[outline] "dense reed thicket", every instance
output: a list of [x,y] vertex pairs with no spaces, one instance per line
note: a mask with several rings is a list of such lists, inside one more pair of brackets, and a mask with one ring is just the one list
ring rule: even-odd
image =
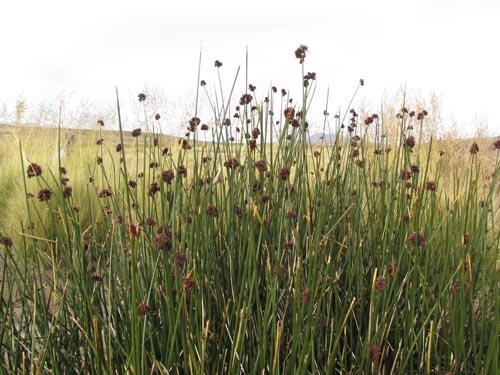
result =
[[[51,166],[41,153],[34,155],[19,142],[19,185],[9,187],[9,198],[22,197],[23,207],[15,207],[21,220],[1,227],[2,298],[0,312],[0,373],[177,374],[496,374],[500,372],[499,226],[497,221],[500,140],[487,146],[496,150],[496,160],[485,177],[480,161],[481,150],[477,143],[469,145],[466,168],[454,171],[443,169],[449,162],[433,142],[420,143],[419,132],[427,113],[403,107],[398,114],[399,132],[395,138],[385,137],[384,118],[375,114],[361,120],[354,109],[330,115],[325,107],[325,137],[320,142],[309,142],[308,110],[317,74],[305,71],[307,47],[301,45],[296,51],[303,87],[298,102],[291,101],[288,93],[272,87],[263,102],[256,101],[255,87],[247,82],[234,107],[236,80],[230,93],[219,92],[210,100],[214,120],[210,127],[194,113],[185,136],[176,144],[168,143],[149,121],[129,135],[121,131],[117,143],[98,141],[59,158]],[[145,104],[147,97],[141,93],[138,99]],[[65,142],[59,129],[59,145]]]

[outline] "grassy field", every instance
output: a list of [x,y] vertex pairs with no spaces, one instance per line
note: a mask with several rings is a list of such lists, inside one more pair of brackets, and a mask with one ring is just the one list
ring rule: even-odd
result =
[[193,114],[186,137],[179,140],[156,133],[153,122],[132,133],[105,131],[106,125],[87,132],[12,128],[1,136],[10,140],[1,152],[0,184],[2,295],[0,314],[1,374],[94,374],[500,374],[499,212],[500,141],[496,139],[421,141],[419,134],[427,112],[403,107],[398,115],[398,134],[389,140],[382,116],[359,117],[354,109],[342,114],[325,115],[325,128],[331,129],[324,141],[309,143],[307,112],[314,88],[314,76],[304,71],[306,49],[302,46],[296,51],[304,84],[297,104],[291,105],[285,96],[271,90],[263,103],[256,102],[251,84],[236,98],[221,92],[211,100],[214,120],[209,129]]

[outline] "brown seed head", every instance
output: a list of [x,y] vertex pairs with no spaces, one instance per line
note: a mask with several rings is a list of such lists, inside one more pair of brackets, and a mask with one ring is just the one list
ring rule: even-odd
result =
[[388,274],[391,275],[395,275],[395,274],[397,270],[397,266],[396,262],[392,261],[388,264],[387,270],[388,268]]
[[381,349],[380,345],[373,345],[370,349],[370,361],[373,363],[377,362],[379,360],[381,353]]
[[263,194],[260,199],[262,203],[265,203],[271,200],[272,198],[272,196],[268,194]]
[[295,51],[295,56],[298,60],[299,58],[299,63],[301,64],[304,62],[308,48],[306,45],[300,45]]
[[42,169],[39,164],[34,163],[32,163],[28,166],[27,171],[27,177],[30,178],[37,176],[40,176],[42,173]]
[[10,237],[6,237],[2,236],[1,238],[0,236],[0,243],[2,243],[5,247],[10,248],[13,246],[13,242],[11,238]]
[[471,154],[475,154],[479,152],[479,148],[477,143],[475,141],[471,146],[469,150],[469,151]]
[[411,179],[411,172],[407,170],[401,170],[400,175],[400,179],[403,180],[407,180]]
[[140,235],[142,231],[140,224],[133,224],[129,223],[128,225],[127,223],[127,231],[132,239],[137,239]]
[[414,232],[408,237],[408,241],[414,245],[423,246],[426,244],[426,239],[424,235],[420,233],[416,232]]
[[100,193],[99,192],[99,197],[102,198],[108,197],[112,196],[112,192],[108,189],[102,189]]
[[49,201],[51,197],[52,193],[49,189],[41,189],[38,194],[38,197],[39,201],[43,202],[45,201]]
[[378,276],[375,281],[375,290],[378,291],[383,291],[387,286],[387,279],[383,276]]
[[65,198],[69,198],[72,194],[72,187],[68,186],[65,186],[63,189],[63,197]]
[[240,165],[237,159],[233,158],[230,159],[224,162],[224,166],[229,169],[233,169],[238,167]]
[[183,177],[187,177],[187,169],[184,165],[180,165],[178,168],[178,175],[182,176]]
[[157,182],[152,182],[150,186],[150,188],[148,194],[150,197],[154,197],[155,194],[160,191],[160,188]]
[[175,177],[174,171],[173,170],[169,170],[167,171],[163,171],[161,175],[162,181],[168,184],[169,185],[171,184]]
[[142,303],[138,305],[136,309],[137,315],[140,317],[142,317],[148,314],[151,310],[151,308],[147,305],[143,303]]
[[413,136],[409,136],[405,141],[404,143],[404,147],[406,147],[410,149],[413,149],[415,145],[415,138]]
[[305,304],[307,304],[309,302],[310,294],[310,290],[308,289],[306,289],[302,292],[301,297],[301,302]]
[[160,250],[166,251],[172,248],[172,231],[168,228],[162,226],[158,228],[157,234],[155,239],[157,246],[157,247]]
[[426,190],[428,191],[432,191],[432,192],[436,191],[436,183],[434,181],[430,181],[426,183]]
[[294,248],[294,242],[292,241],[286,241],[283,243],[282,250],[285,254],[286,253]]
[[210,204],[207,208],[207,215],[210,217],[214,218],[218,216],[218,210],[214,205]]
[[287,180],[290,175],[290,171],[289,167],[285,166],[286,167],[281,168],[279,172],[279,176],[281,180]]
[[194,289],[196,285],[194,280],[191,277],[187,276],[185,278],[184,276],[182,280],[183,284],[183,287],[186,292],[190,292]]
[[267,162],[264,160],[259,160],[254,163],[254,167],[260,172],[266,172],[267,170]]

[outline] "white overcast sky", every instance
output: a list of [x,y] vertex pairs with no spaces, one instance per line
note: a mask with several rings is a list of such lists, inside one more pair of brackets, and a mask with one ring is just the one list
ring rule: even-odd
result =
[[[11,100],[19,97],[36,98],[64,93],[95,100],[114,100],[115,85],[125,95],[140,92],[145,84],[163,89],[170,95],[179,95],[196,89],[199,52],[202,48],[202,80],[215,81],[213,62],[218,59],[224,63],[222,72],[228,87],[238,66],[245,67],[245,50],[249,51],[249,82],[255,84],[263,97],[270,84],[287,88],[300,81],[300,66],[292,53],[302,43],[309,47],[305,70],[318,73],[317,101],[326,101],[326,91],[330,87],[330,101],[335,106],[346,106],[360,78],[367,82],[358,98],[377,108],[384,91],[391,95],[401,87],[426,97],[434,92],[441,96],[446,119],[454,118],[463,129],[469,129],[477,117],[486,119],[491,133],[500,134],[500,0],[322,0],[285,1],[275,0],[232,1],[228,0],[133,1],[14,0],[0,4],[0,35],[2,54],[0,61],[0,100]],[[244,73],[241,81],[239,92],[244,89]]]

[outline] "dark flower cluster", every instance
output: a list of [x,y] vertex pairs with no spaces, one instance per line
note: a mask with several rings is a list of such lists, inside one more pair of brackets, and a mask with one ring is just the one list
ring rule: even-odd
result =
[[414,148],[415,144],[415,138],[413,136],[409,136],[405,141],[403,146],[406,148],[409,148],[411,150]]
[[310,83],[310,81],[312,81],[316,80],[316,73],[312,72],[308,72],[304,77],[304,82],[303,80],[304,87],[308,87]]
[[28,166],[27,171],[27,177],[30,178],[37,176],[39,176],[42,174],[42,170],[41,166],[35,163],[32,163]]
[[175,255],[175,261],[178,268],[181,269],[183,268],[187,261],[187,258],[185,253],[181,251],[177,251]]
[[141,134],[141,128],[137,128],[132,131],[132,136],[135,137],[139,137]]
[[147,305],[143,303],[142,303],[138,305],[136,309],[136,312],[139,317],[142,317],[148,314],[151,310],[150,306]]
[[47,189],[42,189],[38,192],[38,196],[39,201],[43,202],[45,201],[49,201],[52,195],[52,194],[51,190]]
[[298,60],[299,58],[299,63],[301,64],[304,62],[308,48],[306,45],[300,45],[295,51],[295,56]]
[[96,265],[92,265],[90,269],[91,278],[95,281],[102,281],[103,279],[103,277],[99,274],[97,270],[97,266]]
[[426,117],[428,114],[429,113],[425,110],[422,110],[424,111],[418,113],[417,116],[417,120],[423,120],[425,116]]
[[165,251],[171,249],[172,245],[172,231],[168,228],[164,226],[160,226],[157,231],[157,234],[155,240],[157,245],[157,249]]
[[392,261],[388,264],[387,270],[389,275],[395,275],[397,270],[397,266],[396,262]]
[[266,203],[272,199],[272,196],[268,194],[263,194],[260,199],[262,203]]
[[188,131],[193,132],[194,132],[196,128],[201,122],[200,118],[196,117],[192,117],[189,121]]
[[258,139],[258,137],[259,137],[261,133],[259,128],[253,128],[252,131],[252,138],[254,139]]
[[426,190],[428,191],[432,191],[432,192],[436,191],[436,183],[434,181],[430,181],[426,183]]
[[471,146],[469,150],[469,151],[471,154],[475,154],[479,152],[479,147],[477,143],[475,141]]
[[[357,125],[358,115],[358,114],[355,110],[351,108],[349,112],[351,116],[350,118],[350,122],[347,128],[349,133],[353,133]],[[341,128],[345,127],[344,126],[342,123]]]
[[237,217],[241,218],[243,215],[243,209],[239,206],[238,205],[235,209],[235,210]]
[[294,242],[292,241],[285,241],[282,246],[282,250],[285,254],[286,253],[294,248]]
[[408,238],[408,240],[411,244],[420,246],[421,247],[425,245],[426,243],[426,239],[424,235],[420,233],[416,232],[413,232]]
[[148,194],[150,197],[154,197],[155,194],[160,191],[160,188],[157,182],[152,182],[150,186],[150,188]]
[[288,167],[284,166],[286,167],[281,168],[279,172],[279,176],[281,180],[287,180],[290,175],[290,171],[289,167]]
[[301,294],[301,301],[303,304],[307,304],[309,302],[310,296],[310,291],[307,287]]
[[411,172],[408,170],[401,170],[400,175],[400,179],[405,181],[411,179]]
[[378,276],[375,280],[375,290],[378,291],[383,291],[387,286],[387,279],[383,276]]
[[170,185],[174,179],[175,177],[174,171],[170,170],[166,170],[168,171],[163,171],[161,174],[162,181]]
[[180,165],[178,168],[178,175],[183,177],[187,177],[187,169],[184,165]]
[[257,143],[256,139],[253,139],[253,138],[249,140],[248,143],[250,150],[255,150],[257,147]]
[[104,216],[111,216],[112,214],[112,210],[109,206],[105,206],[104,208],[103,206],[103,212]]
[[187,277],[183,277],[182,281],[183,283],[183,287],[186,292],[190,292],[194,290],[195,286],[196,285],[194,280],[189,276],[185,276]]
[[68,186],[65,186],[63,189],[62,194],[63,192],[63,197],[66,198],[67,198],[71,197],[72,193],[72,187]]
[[285,118],[289,120],[290,121],[294,119],[295,115],[295,109],[293,107],[289,107],[284,110],[284,114]]
[[229,169],[233,169],[238,167],[240,165],[237,159],[233,158],[230,159],[224,162],[224,166]]
[[259,160],[254,163],[254,167],[260,172],[266,172],[267,170],[267,162],[264,160]]
[[108,189],[102,189],[100,193],[99,192],[99,197],[102,198],[108,197],[112,196],[112,192]]
[[144,102],[146,99],[146,95],[144,93],[140,93],[139,95],[138,93],[138,98],[139,102]]
[[98,125],[102,127],[104,126],[104,121],[101,119],[100,118],[97,122]]
[[137,239],[140,235],[142,231],[140,224],[131,224],[131,223],[127,225],[127,231],[132,239]]
[[13,242],[11,238],[9,237],[2,236],[1,238],[0,236],[0,243],[1,243],[8,248],[11,248],[13,246]]
[[192,149],[191,148],[187,139],[181,138],[178,142],[181,149],[186,150]]
[[207,214],[209,217],[216,218],[218,215],[218,210],[214,205],[210,204],[207,208]]
[[374,363],[378,361],[380,357],[381,353],[381,349],[380,345],[373,345],[372,347],[371,345],[369,357],[370,357],[370,362]]
[[493,146],[495,150],[500,150],[500,139],[499,139],[497,140],[493,143]]
[[223,63],[218,60],[216,60],[214,64],[216,68],[218,68],[222,67]]
[[282,265],[277,265],[273,267],[273,274],[278,277],[282,276],[286,274],[286,268]]
[[365,125],[369,125],[373,123],[377,118],[378,120],[378,114],[372,114],[371,116],[367,117],[364,121]]

